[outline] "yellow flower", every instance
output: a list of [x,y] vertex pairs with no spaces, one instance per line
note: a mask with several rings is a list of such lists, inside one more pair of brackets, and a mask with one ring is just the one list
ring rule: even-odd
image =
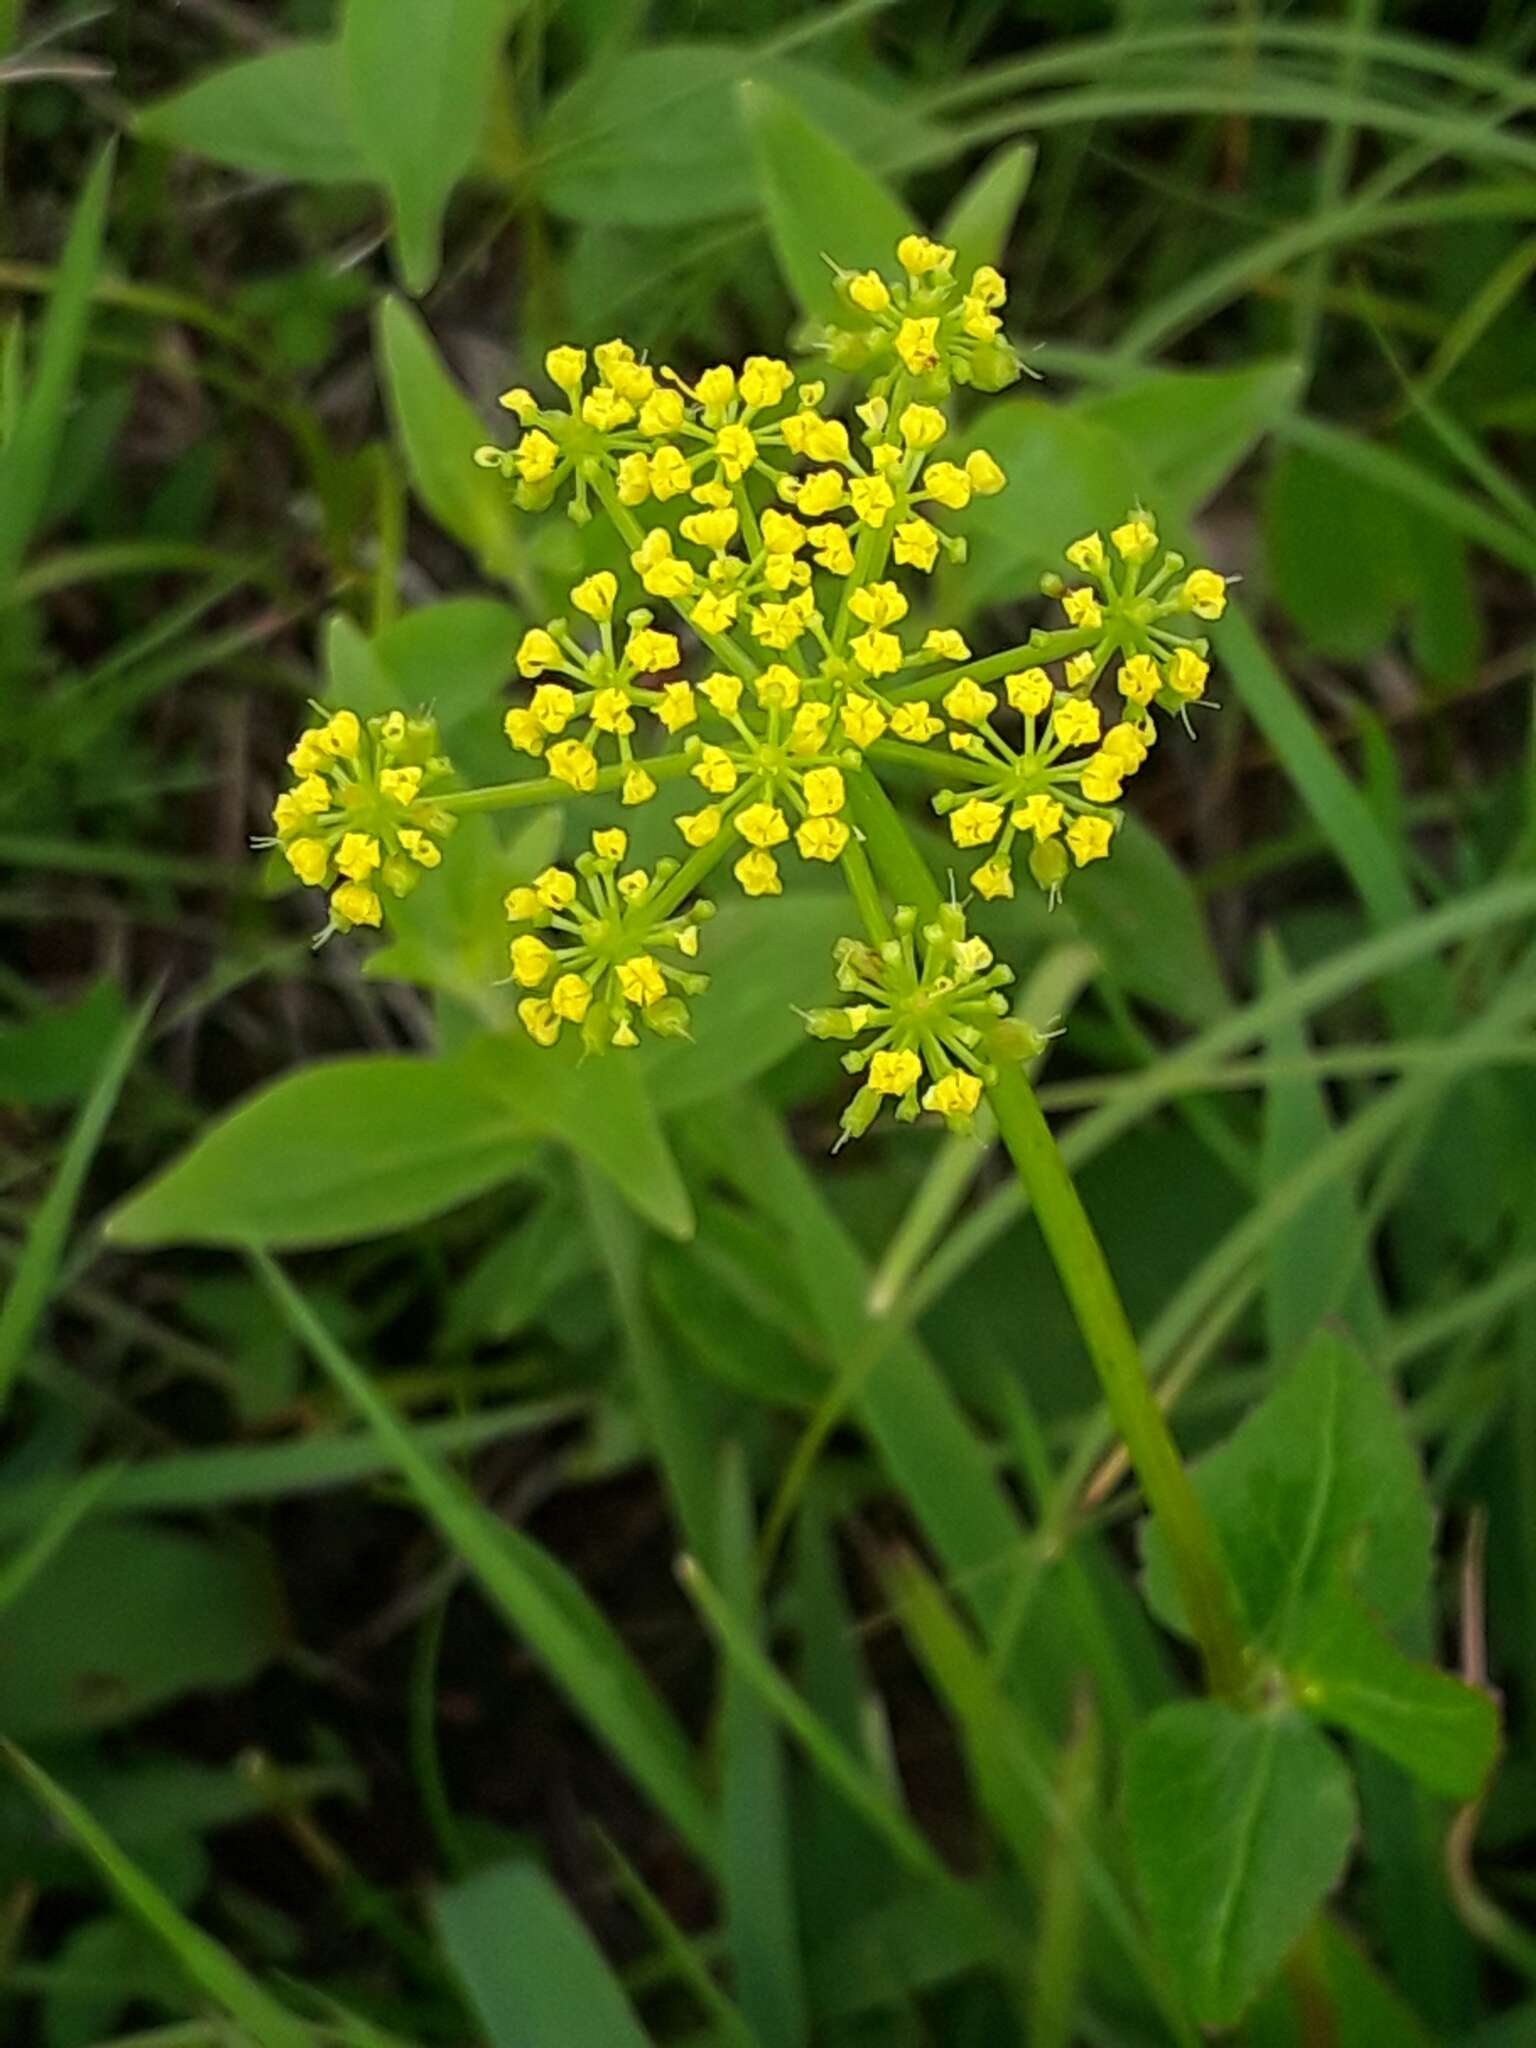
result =
[[849,484],[850,501],[856,516],[861,523],[877,530],[883,526],[896,501],[891,485],[883,475],[855,476]]
[[1086,586],[1063,591],[1060,601],[1070,623],[1078,628],[1099,628],[1103,622],[1102,608],[1095,593]]
[[944,412],[931,405],[912,403],[904,408],[898,420],[898,430],[902,439],[909,448],[926,449],[934,445],[944,437],[948,424]]
[[961,661],[969,659],[971,650],[958,630],[933,628],[924,636],[923,651],[943,659]]
[[655,716],[669,733],[674,733],[695,722],[697,713],[692,686],[687,681],[675,681],[663,685],[652,706]]
[[649,488],[658,500],[664,502],[687,491],[691,482],[691,471],[688,461],[674,445],[664,443],[652,453],[648,461],[647,470]]
[[1181,647],[1175,651],[1168,664],[1166,673],[1169,686],[1175,694],[1187,701],[1196,700],[1203,695],[1209,672],[1209,664],[1191,648]]
[[587,364],[586,352],[569,346],[552,348],[545,356],[544,367],[549,380],[562,390],[572,395],[580,390]]
[[691,771],[693,776],[705,790],[714,795],[728,795],[735,789],[739,778],[737,770],[729,755],[721,747],[705,746],[700,751]]
[[735,393],[736,383],[734,373],[728,365],[718,365],[701,373],[696,388],[696,393],[701,404],[712,409],[727,406]]
[[550,668],[561,666],[564,661],[564,654],[558,643],[546,629],[532,627],[524,634],[516,655],[516,666],[521,677],[530,678]]
[[1123,560],[1143,565],[1157,550],[1159,542],[1155,527],[1145,517],[1134,515],[1122,525],[1112,530],[1110,539]]
[[644,503],[650,493],[650,467],[648,459],[643,453],[635,452],[621,457],[617,469],[617,493],[622,504],[631,507]]
[[706,590],[699,598],[689,614],[690,622],[705,634],[719,634],[728,631],[737,618],[741,595],[735,591]]
[[887,1048],[876,1051],[871,1059],[865,1084],[876,1093],[893,1097],[903,1095],[916,1085],[923,1072],[918,1054],[909,1049],[896,1050]]
[[732,506],[711,508],[685,516],[680,523],[680,530],[683,537],[696,545],[706,547],[716,552],[724,549],[735,536],[739,525],[739,515]]
[[1103,750],[1122,763],[1122,773],[1134,773],[1146,759],[1156,732],[1149,721],[1145,728],[1128,722],[1117,723],[1105,736],[1102,743]]
[[767,709],[792,710],[799,703],[801,691],[800,678],[784,663],[771,663],[754,680],[753,686],[758,702]]
[[614,686],[597,691],[589,708],[593,725],[597,730],[612,734],[627,734],[633,731],[635,723],[628,699],[624,691]]
[[361,745],[361,726],[356,714],[343,708],[333,715],[321,732],[320,743],[326,753],[337,759],[354,759]]
[[1065,558],[1070,565],[1085,573],[1096,574],[1105,570],[1107,559],[1102,539],[1097,531],[1093,531],[1074,542],[1065,551]]
[[634,416],[634,408],[629,401],[607,385],[599,385],[582,399],[581,416],[584,423],[602,432],[613,431],[628,423]]
[[318,886],[324,881],[329,861],[328,850],[324,842],[318,839],[305,837],[291,841],[283,850],[285,857],[299,880],[309,886]]
[[891,718],[891,730],[898,738],[911,743],[922,744],[935,737],[944,730],[943,723],[933,712],[927,703],[918,700],[901,704],[894,709]]
[[1109,804],[1118,801],[1122,793],[1122,782],[1125,771],[1124,764],[1114,756],[1101,750],[1090,757],[1083,767],[1079,785],[1082,795],[1089,801],[1096,804]]
[[527,989],[537,989],[548,977],[557,958],[551,948],[534,933],[521,934],[510,943],[509,954],[512,976],[518,985]]
[[541,907],[540,899],[534,888],[523,884],[509,890],[504,899],[505,913],[509,921],[518,922],[527,921],[538,917]]
[[730,424],[720,428],[715,438],[715,452],[727,478],[734,482],[739,480],[756,461],[757,447],[755,438],[748,428],[740,424]]
[[782,894],[782,884],[777,863],[771,853],[760,849],[754,849],[743,855],[734,865],[733,872],[744,893],[751,897]]
[[543,871],[535,878],[532,889],[537,903],[547,909],[558,912],[567,908],[575,899],[578,890],[575,878],[566,870],[553,866]]
[[1006,475],[992,456],[984,450],[975,450],[965,458],[965,472],[972,489],[978,496],[998,495],[1006,486]]
[[853,591],[848,598],[848,607],[853,616],[869,626],[883,627],[897,623],[908,615],[908,602],[895,582],[883,581],[865,585]]
[[980,300],[982,304],[990,308],[1000,306],[1006,302],[1007,292],[1006,282],[996,268],[990,265],[981,265],[976,268],[970,280],[969,295]]
[[972,871],[969,878],[973,887],[986,900],[1011,899],[1015,893],[1012,873],[1007,864],[996,860],[990,860]]
[[537,402],[531,392],[523,387],[514,387],[500,394],[497,402],[504,409],[508,410],[524,425],[528,425],[537,413]]
[[802,858],[830,863],[838,859],[848,842],[850,835],[848,826],[839,818],[827,816],[812,816],[803,821],[796,830],[796,845]]
[[922,481],[928,496],[948,509],[955,510],[963,509],[969,503],[973,489],[972,481],[967,471],[950,462],[937,462],[928,466],[923,473]]
[[640,671],[649,673],[677,667],[681,658],[679,643],[674,635],[648,628],[637,628],[630,633],[625,649],[625,659]]
[[922,1099],[924,1109],[953,1117],[969,1117],[977,1107],[981,1094],[981,1083],[978,1077],[952,1070],[928,1088]]
[[563,1021],[579,1024],[584,1020],[592,999],[592,988],[582,975],[572,972],[559,975],[549,992],[549,1004],[556,1017]]
[[633,766],[626,773],[621,788],[621,803],[626,806],[635,806],[645,803],[655,796],[657,786],[651,775],[641,768]]
[[802,792],[808,813],[813,817],[825,817],[833,815],[842,810],[846,799],[844,779],[840,771],[834,766],[825,766],[808,771],[803,779]]
[[402,849],[412,860],[425,869],[433,869],[440,865],[442,857],[441,848],[419,828],[402,826],[397,835]]
[[589,747],[579,741],[561,740],[548,750],[547,765],[552,776],[564,782],[580,793],[589,793],[595,788],[598,770],[596,758]]
[[545,741],[544,731],[530,709],[513,707],[506,712],[503,722],[504,731],[510,743],[521,751],[536,755],[542,751]]
[[517,1007],[518,1016],[529,1036],[537,1044],[546,1048],[554,1045],[559,1038],[562,1021],[549,1000],[529,997],[520,1001]]
[[801,757],[822,751],[825,743],[826,730],[831,718],[831,706],[825,703],[802,703],[796,711],[789,736],[788,752]]
[[985,798],[971,798],[950,813],[949,820],[953,841],[959,847],[973,847],[988,843],[996,837],[1003,824],[1004,806]]
[[615,973],[624,997],[643,1009],[660,1000],[666,995],[666,986],[661,970],[653,956],[642,953],[616,964]]
[[1226,607],[1226,578],[1208,568],[1196,568],[1185,578],[1181,594],[1184,605],[1197,616],[1208,621],[1214,621],[1222,616]]
[[735,821],[738,832],[753,846],[764,849],[783,843],[789,836],[788,824],[781,810],[771,803],[760,802],[744,808],[737,816]]
[[840,723],[845,736],[857,747],[862,749],[874,744],[885,730],[887,721],[879,706],[871,698],[855,693],[845,699],[840,712]]
[[414,802],[420,788],[423,770],[420,766],[414,765],[398,768],[386,768],[380,771],[378,779],[380,789],[383,794],[404,807]]
[[1065,838],[1078,866],[1082,867],[1093,861],[1107,856],[1113,834],[1113,828],[1107,819],[1085,815],[1077,817],[1066,831]]
[[886,310],[891,302],[889,288],[877,271],[870,269],[853,277],[847,284],[848,298],[861,310],[874,315]]
[[376,928],[382,924],[382,903],[375,891],[361,883],[349,882],[336,889],[329,898],[333,917],[349,927],[359,925]]
[[609,828],[592,833],[592,844],[594,852],[603,860],[618,862],[623,860],[628,850],[628,833],[621,828]]
[[917,568],[925,573],[932,570],[939,550],[939,533],[925,518],[915,515],[895,526],[893,538],[893,555],[898,564]]
[[756,408],[778,404],[786,394],[795,378],[789,365],[778,359],[762,356],[749,356],[744,364],[739,383],[740,396],[746,405]]
[[924,375],[936,368],[940,360],[937,343],[939,322],[934,316],[909,317],[902,320],[895,337],[895,348],[908,372],[915,376]]
[[740,677],[718,671],[705,678],[698,688],[714,709],[723,717],[730,718],[735,716],[738,710],[743,686]]
[[685,419],[685,404],[681,392],[666,388],[656,388],[642,405],[637,422],[640,431],[648,437],[655,438],[678,431]]
[[854,558],[847,531],[843,526],[830,522],[810,528],[808,535],[817,563],[831,574],[839,576],[850,575],[854,566]]
[[570,593],[572,605],[597,622],[611,620],[618,591],[617,578],[609,571],[598,571],[578,583]]
[[558,445],[540,429],[536,428],[524,434],[513,456],[513,462],[523,483],[536,485],[546,480],[556,468],[559,457]]
[[911,276],[923,276],[935,271],[949,270],[955,261],[956,251],[951,247],[935,242],[920,234],[912,233],[901,238],[896,247],[897,259]]
[[575,697],[571,690],[561,684],[542,684],[535,689],[530,700],[530,713],[544,732],[557,735],[573,717],[575,710]]
[[335,853],[335,863],[340,873],[352,881],[360,883],[381,864],[381,851],[378,839],[363,832],[350,831],[344,834]]
[[1007,677],[1005,687],[1010,705],[1028,716],[1037,717],[1049,709],[1054,695],[1053,687],[1044,669],[1036,666]]
[[780,651],[790,649],[807,631],[807,613],[794,599],[780,603],[766,603],[753,607],[750,612],[750,626],[754,637],[765,646]]
[[1089,745],[1097,743],[1101,732],[1100,714],[1093,703],[1069,698],[1057,706],[1052,717],[1052,730],[1058,740],[1067,745]]
[[712,842],[718,835],[723,821],[720,809],[716,806],[709,806],[696,813],[679,815],[675,821],[687,844],[693,848],[700,848]]
[[1086,650],[1069,658],[1064,664],[1064,677],[1068,686],[1074,688],[1090,682],[1094,676],[1097,665],[1096,655],[1090,650]]
[[1143,652],[1131,656],[1122,664],[1117,680],[1120,693],[1133,703],[1144,706],[1153,702],[1161,687],[1161,679],[1156,664],[1150,656]]
[[996,707],[997,699],[994,693],[983,688],[970,677],[963,677],[947,692],[942,701],[947,714],[956,721],[975,726],[983,725]]
[[838,508],[845,502],[846,486],[843,474],[833,469],[815,471],[803,480],[795,500],[798,510],[808,517],[815,517]]
[[888,632],[870,629],[854,638],[850,643],[849,651],[861,669],[868,675],[876,677],[896,673],[903,666],[904,656],[901,642],[896,635]]
[[663,528],[653,528],[645,535],[640,546],[632,551],[630,561],[648,594],[665,598],[675,598],[689,590],[696,579],[696,572],[691,564],[673,555],[671,537]]
[[[840,421],[826,419],[815,413],[798,414],[800,446],[795,451],[818,463],[847,463],[850,458],[850,445],[846,426]],[[793,446],[786,430],[786,444]]]

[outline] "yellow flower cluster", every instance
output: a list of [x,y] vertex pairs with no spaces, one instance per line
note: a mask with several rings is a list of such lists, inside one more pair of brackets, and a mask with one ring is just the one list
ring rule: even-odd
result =
[[838,289],[851,317],[847,326],[831,331],[825,345],[837,368],[877,372],[892,364],[928,396],[943,396],[955,382],[993,393],[1014,382],[1022,372],[1019,356],[1003,334],[1000,310],[1006,301],[1006,283],[990,264],[978,267],[963,288],[955,275],[956,251],[921,235],[912,233],[898,242],[896,254],[904,275],[899,282],[890,281],[874,270],[838,273]]
[[382,924],[385,895],[403,899],[442,858],[442,842],[455,826],[454,816],[432,799],[452,778],[451,764],[439,752],[438,728],[430,717],[408,717],[399,710],[363,721],[350,709],[340,709],[302,733],[287,759],[297,781],[277,798],[272,815],[277,845],[301,883],[330,890],[328,932]]
[[1026,1026],[1004,1026],[1009,1004],[1001,991],[1014,979],[1010,969],[996,963],[986,940],[968,933],[965,912],[956,904],[946,904],[931,924],[923,925],[911,906],[899,907],[892,921],[892,936],[879,945],[846,937],[835,948],[837,986],[855,1001],[810,1012],[806,1022],[813,1037],[863,1041],[842,1056],[844,1067],[864,1080],[842,1116],[842,1141],[864,1134],[886,1100],[895,1100],[897,1118],[910,1121],[922,1108],[942,1115],[953,1130],[966,1130],[994,1069],[990,1053],[1025,1059],[1040,1051],[1043,1040]]
[[[940,790],[931,801],[960,849],[987,849],[968,879],[984,899],[1013,896],[1015,845],[1027,848],[1026,865],[1035,883],[1055,899],[1072,866],[1082,867],[1107,856],[1119,823],[1123,784],[1140,770],[1157,738],[1151,707],[1186,717],[1188,706],[1203,695],[1209,671],[1206,640],[1177,631],[1170,621],[1182,617],[1217,619],[1225,608],[1225,578],[1205,567],[1188,571],[1177,554],[1165,554],[1154,574],[1141,575],[1160,549],[1155,527],[1143,512],[1132,512],[1106,543],[1096,531],[1069,546],[1065,558],[1091,582],[1069,588],[1054,574],[1043,581],[1085,644],[1063,660],[1059,684],[1042,665],[1022,666],[988,689],[971,676],[961,676],[940,700],[952,723],[947,738],[967,787]],[[1122,715],[1107,723],[1090,692],[1115,661]],[[1000,710],[1017,715],[1020,729],[1008,736],[990,721]]]
[[689,1020],[687,1001],[708,987],[708,978],[661,956],[697,957],[700,927],[713,913],[710,903],[698,899],[678,915],[670,886],[678,864],[658,861],[654,872],[624,868],[629,836],[619,827],[593,833],[590,851],[577,858],[574,871],[554,865],[505,896],[506,916],[519,928],[509,945],[511,981],[526,993],[518,1004],[519,1019],[537,1045],[554,1046],[567,1023],[578,1028],[583,1047],[590,1052],[632,1048],[640,1042],[635,1020],[659,1038],[687,1037]]

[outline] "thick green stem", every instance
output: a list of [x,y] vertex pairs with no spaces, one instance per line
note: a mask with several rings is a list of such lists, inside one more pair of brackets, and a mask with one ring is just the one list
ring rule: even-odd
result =
[[1241,1691],[1247,1674],[1242,1639],[1215,1539],[1143,1365],[1139,1349],[1102,1248],[1028,1079],[1016,1064],[1002,1062],[988,1094],[998,1128],[1034,1210],[1146,1502],[1157,1517],[1170,1551],[1190,1628],[1201,1650],[1212,1692],[1231,1698]]
[[[622,787],[631,765],[621,762],[599,770],[591,792],[577,792],[569,784],[551,776],[434,795],[431,799],[433,807],[461,816],[471,814],[536,807],[544,804],[567,801],[581,794],[607,793]],[[640,763],[657,784],[682,778],[692,765],[686,755],[667,755]]]

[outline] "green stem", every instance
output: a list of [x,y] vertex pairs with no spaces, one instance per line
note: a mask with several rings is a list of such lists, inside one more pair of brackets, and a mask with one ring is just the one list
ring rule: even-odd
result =
[[[535,807],[548,803],[566,801],[581,793],[557,778],[546,777],[492,785],[431,797],[432,806],[460,816],[480,813]],[[640,764],[658,785],[684,776],[692,765],[688,756],[666,755]],[[621,762],[599,770],[592,794],[602,794],[621,787],[631,765]]]
[[1032,1205],[1147,1504],[1156,1515],[1168,1543],[1190,1627],[1201,1650],[1212,1692],[1230,1698],[1240,1694],[1247,1674],[1242,1640],[1215,1540],[1141,1360],[1138,1346],[1100,1243],[1028,1079],[1017,1065],[1003,1062],[988,1093],[1000,1133]]
[[1023,662],[1033,666],[1064,659],[1097,646],[1103,637],[1103,628],[1071,628],[1051,633],[1036,628],[1025,643],[956,668],[943,670],[893,689],[889,694],[893,703],[933,700],[966,679],[982,685],[1004,678]]
[[883,944],[891,935],[891,928],[881,900],[873,869],[862,844],[856,839],[850,839],[841,857],[841,865],[845,881],[873,945]]

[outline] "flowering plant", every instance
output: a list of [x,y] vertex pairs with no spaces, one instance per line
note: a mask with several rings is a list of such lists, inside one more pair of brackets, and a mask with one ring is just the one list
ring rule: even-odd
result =
[[[544,368],[564,402],[546,406],[521,387],[501,399],[521,430],[514,445],[478,451],[529,513],[564,501],[573,520],[607,519],[625,549],[633,588],[604,568],[569,590],[570,613],[526,631],[515,662],[525,690],[504,717],[507,742],[546,771],[540,788],[509,784],[509,802],[612,793],[638,811],[669,781],[694,784],[698,803],[675,817],[682,855],[632,867],[624,829],[597,830],[573,869],[552,866],[506,895],[521,1025],[542,1046],[575,1027],[588,1053],[634,1047],[642,1032],[681,1037],[708,978],[693,966],[711,906],[698,892],[724,863],[747,898],[780,894],[785,853],[841,869],[865,929],[838,949],[838,986],[860,1000],[807,1018],[813,1035],[852,1041],[844,1063],[862,1082],[843,1115],[844,1136],[862,1133],[887,1098],[905,1119],[929,1109],[964,1129],[1002,1062],[1039,1050],[1035,1033],[1006,1025],[1006,979],[956,901],[924,921],[892,875],[873,871],[869,835],[888,767],[924,774],[976,896],[1011,897],[1021,874],[1054,902],[1077,869],[1111,853],[1125,789],[1157,741],[1156,713],[1184,720],[1207,688],[1209,647],[1199,628],[1225,608],[1224,577],[1164,550],[1145,510],[1065,547],[1075,580],[1043,579],[1066,622],[1000,654],[978,657],[954,625],[908,626],[938,561],[964,562],[967,543],[947,522],[1008,481],[987,450],[945,455],[955,386],[997,391],[1020,375],[1020,359],[1003,332],[1004,278],[984,264],[962,285],[952,250],[914,233],[897,246],[900,279],[844,271],[836,280],[847,321],[819,336],[827,372],[856,386],[851,425],[828,409],[828,381],[761,354],[685,377],[645,363],[625,341],[550,350]],[[443,858],[443,843],[464,807],[494,808],[496,790],[457,791],[429,716],[360,719],[343,709],[302,735],[289,760],[298,778],[273,812],[278,844],[300,880],[329,889],[329,931],[374,925]]]

